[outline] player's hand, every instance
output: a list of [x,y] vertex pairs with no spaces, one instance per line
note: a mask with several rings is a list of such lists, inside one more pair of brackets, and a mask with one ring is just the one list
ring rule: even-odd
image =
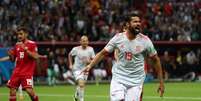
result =
[[84,62],[87,66],[91,61],[91,60],[87,58],[86,57],[83,61],[83,64]]
[[163,96],[165,89],[164,83],[160,83],[160,84],[157,91],[160,95],[160,97],[164,97]]
[[88,65],[82,69],[81,74],[83,73],[84,75],[88,75],[91,68],[91,67],[92,66]]
[[7,54],[10,56],[11,56],[15,53],[14,52],[11,48],[11,50],[8,50]]
[[89,62],[93,61],[89,59],[86,63],[87,65],[91,63]]
[[7,53],[10,59],[10,60],[14,62],[15,60],[15,58],[13,54],[14,54],[14,50],[12,49],[10,49],[10,51],[9,49]]

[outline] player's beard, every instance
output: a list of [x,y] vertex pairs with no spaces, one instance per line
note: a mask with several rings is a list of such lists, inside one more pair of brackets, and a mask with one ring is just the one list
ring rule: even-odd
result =
[[134,35],[135,35],[139,34],[141,30],[140,29],[139,27],[134,27],[136,28],[130,28],[130,32]]

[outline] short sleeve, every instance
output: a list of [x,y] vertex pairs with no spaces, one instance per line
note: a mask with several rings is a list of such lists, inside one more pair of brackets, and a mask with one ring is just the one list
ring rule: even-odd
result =
[[91,48],[91,58],[94,58],[95,57],[95,53],[93,48]]
[[157,52],[153,44],[149,38],[146,44],[146,48],[147,54],[150,58],[151,57],[157,54]]
[[70,55],[75,56],[77,52],[76,53],[76,48],[75,47],[70,51]]
[[106,51],[110,53],[113,52],[116,46],[117,39],[117,35],[115,35],[107,44],[104,48]]

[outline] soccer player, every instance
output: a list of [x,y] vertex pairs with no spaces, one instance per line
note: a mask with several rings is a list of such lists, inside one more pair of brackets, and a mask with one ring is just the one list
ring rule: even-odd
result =
[[160,93],[160,96],[163,96],[164,90],[164,86],[161,67],[160,60],[154,47],[150,39],[146,36],[141,33],[141,20],[139,16],[135,14],[133,14],[129,16],[126,24],[127,28],[126,32],[121,33],[117,33],[108,43],[95,57],[91,62],[90,64],[85,67],[82,71],[83,74],[88,73],[91,68],[104,58],[105,55],[114,51],[114,49],[118,49],[119,50],[119,54],[118,56],[119,60],[113,65],[112,72],[112,78],[110,88],[110,97],[111,101],[140,101],[140,97],[142,90],[143,83],[145,78],[144,63],[145,58],[150,57],[154,63],[156,69],[158,74],[159,82],[158,92]]
[[36,67],[36,61],[39,57],[38,53],[37,52],[37,47],[35,42],[30,40],[28,40],[27,35],[28,37],[28,32],[26,28],[22,27],[19,27],[16,32],[18,40],[14,48],[8,51],[8,54],[11,60],[16,62],[16,65],[13,72],[11,77],[7,84],[7,85],[10,89],[10,94],[9,101],[16,101],[16,91],[21,84],[24,91],[25,90],[28,94],[30,97],[32,101],[39,101],[38,97],[33,90],[33,79],[32,79],[35,67]]
[[[87,79],[88,75],[89,74],[81,74],[81,70],[88,64],[89,64],[94,57],[95,55],[94,49],[92,47],[88,46],[89,40],[88,42],[88,37],[86,36],[82,36],[80,42],[81,45],[79,46],[74,47],[70,52],[68,56],[69,62],[69,67],[73,72],[74,77],[75,75],[75,80],[77,81],[78,85],[75,92],[74,99],[76,101],[78,101],[79,98],[79,101],[84,101],[84,93],[85,83]],[[73,60],[73,56],[74,58],[74,63]]]

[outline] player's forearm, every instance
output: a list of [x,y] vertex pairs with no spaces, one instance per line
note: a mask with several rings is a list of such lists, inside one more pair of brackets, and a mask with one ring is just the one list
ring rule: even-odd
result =
[[10,57],[9,56],[5,56],[5,57],[0,58],[0,62],[5,61],[11,60],[10,59]]
[[34,53],[28,50],[25,50],[29,56],[35,59],[39,59],[39,57],[38,53]]
[[155,67],[157,71],[158,78],[161,84],[162,82],[163,84],[163,76],[161,64],[159,57],[157,56],[155,60]]
[[73,65],[72,61],[72,57],[69,53],[68,58],[69,66],[71,67],[68,67],[72,69],[72,63]]
[[105,54],[103,50],[102,51],[98,53],[90,63],[89,66],[92,67],[96,65],[98,63],[104,58]]

